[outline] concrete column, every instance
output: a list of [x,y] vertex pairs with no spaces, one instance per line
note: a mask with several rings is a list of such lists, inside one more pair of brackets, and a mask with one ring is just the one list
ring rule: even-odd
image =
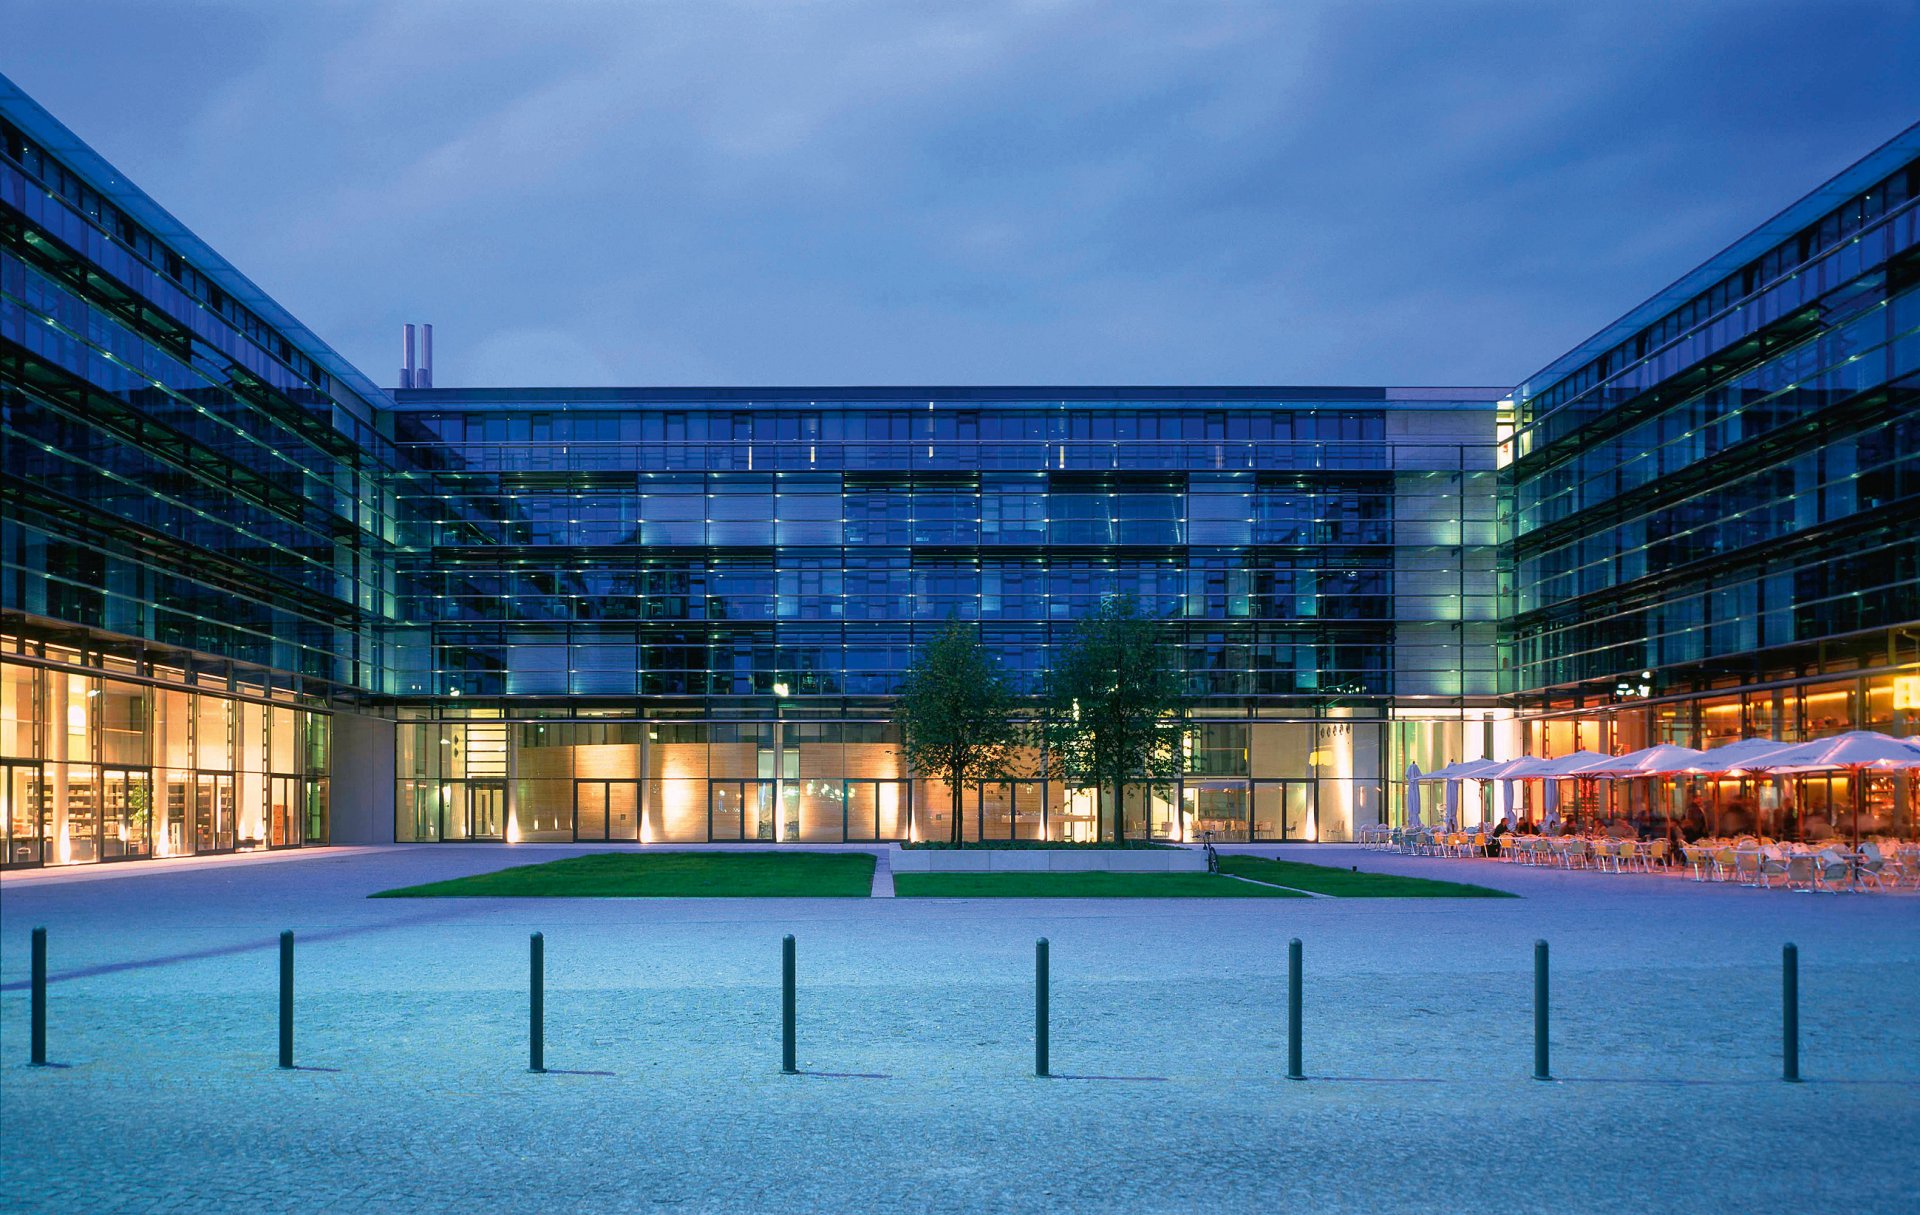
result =
[[330,778],[330,842],[337,844],[392,843],[395,838],[396,723],[389,719],[337,711],[333,716],[332,767]]

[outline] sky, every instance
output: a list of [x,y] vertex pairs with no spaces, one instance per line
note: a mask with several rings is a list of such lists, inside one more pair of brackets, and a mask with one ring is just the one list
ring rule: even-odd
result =
[[1920,117],[1920,5],[1913,1],[1229,3],[584,3],[0,0],[0,69],[379,384],[396,383],[402,321],[436,325],[436,385],[1295,384],[1514,385]]

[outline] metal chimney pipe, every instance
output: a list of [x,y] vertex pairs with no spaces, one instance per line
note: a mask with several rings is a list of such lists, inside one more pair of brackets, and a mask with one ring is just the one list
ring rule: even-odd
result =
[[399,388],[406,389],[414,387],[416,360],[415,328],[412,323],[403,324],[403,365],[400,375]]
[[415,379],[415,388],[433,388],[433,326],[428,323],[420,326],[420,357]]

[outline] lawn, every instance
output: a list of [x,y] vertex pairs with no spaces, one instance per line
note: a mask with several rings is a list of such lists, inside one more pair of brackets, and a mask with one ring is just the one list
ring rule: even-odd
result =
[[1337,897],[1418,898],[1426,897],[1491,898],[1517,897],[1507,892],[1474,885],[1422,878],[1351,871],[1308,863],[1223,854],[1219,863],[1221,872],[1249,879]]
[[1222,898],[1305,897],[1290,891],[1242,882],[1208,873],[1009,872],[999,873],[897,873],[894,878],[897,897],[986,898]]
[[876,859],[869,853],[768,852],[598,853],[381,892],[370,897],[656,897],[868,897]]

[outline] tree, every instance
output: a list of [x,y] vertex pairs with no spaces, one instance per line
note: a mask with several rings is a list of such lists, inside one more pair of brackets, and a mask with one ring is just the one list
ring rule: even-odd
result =
[[1144,614],[1132,596],[1112,596],[1077,623],[1071,640],[1047,675],[1040,719],[1040,736],[1049,760],[1067,780],[1111,794],[1113,843],[1125,843],[1123,788],[1130,781],[1173,779],[1181,768],[1187,700],[1183,674],[1171,664],[1160,622]]
[[919,652],[906,675],[897,711],[903,734],[903,752],[912,770],[944,782],[951,794],[953,846],[962,844],[962,791],[969,786],[1004,779],[1012,756],[1023,740],[1013,717],[1017,704],[1009,681],[998,662],[984,649],[973,626],[951,619],[945,629]]

